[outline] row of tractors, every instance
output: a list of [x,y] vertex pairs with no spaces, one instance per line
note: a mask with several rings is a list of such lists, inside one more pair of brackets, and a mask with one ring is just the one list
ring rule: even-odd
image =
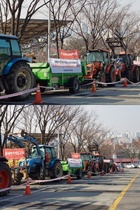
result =
[[106,43],[108,45],[108,49],[95,49],[88,52],[87,55],[86,59],[87,63],[87,68],[88,74],[84,77],[87,79],[95,79],[99,81],[99,82],[108,83],[112,83],[108,85],[114,85],[113,82],[115,82],[121,80],[121,78],[126,78],[131,82],[139,82],[140,80],[140,68],[139,66],[135,64],[135,57],[132,53],[128,52],[127,46],[126,45],[123,39],[118,36],[111,38],[107,38]]
[[96,50],[89,51],[87,54],[87,75],[83,77],[87,80],[94,79],[100,82],[105,83],[113,83],[108,85],[113,86],[114,86],[116,81],[120,81],[122,77],[123,78],[127,78],[130,82],[139,82],[140,80],[140,68],[139,66],[134,64],[133,59],[134,61],[134,57],[130,54],[127,54],[123,51],[119,53],[119,55],[112,57],[109,50],[101,49],[94,49]]
[[[41,87],[41,91],[44,92],[47,88],[51,89],[55,89],[63,87],[69,89],[70,93],[77,93],[82,85],[86,83],[90,83],[89,79],[90,80],[96,79],[100,82],[107,83],[111,83],[107,85],[113,86],[116,81],[121,79],[121,77],[127,77],[131,81],[138,82],[140,79],[140,70],[138,66],[133,64],[133,60],[132,55],[124,53],[115,58],[115,55],[111,58],[109,50],[97,49],[92,50],[87,53],[86,59],[82,61],[78,59],[74,60],[56,59],[50,58],[49,62],[43,63],[35,63],[35,60],[31,63],[28,58],[25,57],[22,52],[18,41],[18,37],[9,35],[0,34],[0,92],[5,91],[5,95],[6,94],[14,94],[10,100],[19,101],[26,100],[37,85],[35,85],[39,83]],[[22,91],[24,94],[15,94]]]
[[31,147],[30,154],[26,155],[26,158],[19,160],[18,165],[14,167],[9,167],[7,163],[8,160],[4,157],[1,156],[0,161],[0,189],[6,188],[8,190],[0,192],[0,195],[7,195],[10,190],[11,184],[20,185],[22,181],[26,180],[29,176],[32,180],[59,179],[64,175],[68,175],[75,176],[80,179],[89,172],[93,175],[99,174],[103,171],[108,174],[111,168],[113,172],[116,170],[116,166],[112,160],[106,161],[104,157],[100,155],[93,155],[90,153],[81,153],[78,158],[69,158],[65,161],[58,159],[55,151],[54,147],[47,145],[42,145],[38,144],[37,140],[28,134],[23,131],[21,133],[21,137],[13,136],[12,135],[7,137],[7,141],[14,142],[20,148],[25,148],[25,142],[29,142],[34,145]]

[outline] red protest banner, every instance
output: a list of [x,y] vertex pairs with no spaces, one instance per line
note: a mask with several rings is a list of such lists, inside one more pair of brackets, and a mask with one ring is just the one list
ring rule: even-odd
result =
[[79,57],[78,50],[67,50],[59,49],[59,57],[62,59],[79,59]]
[[71,153],[72,158],[75,159],[80,159],[80,153]]
[[25,148],[15,148],[13,149],[5,149],[3,150],[4,154],[4,155],[7,159],[11,159],[18,160],[22,158],[25,158],[26,156],[25,152]]

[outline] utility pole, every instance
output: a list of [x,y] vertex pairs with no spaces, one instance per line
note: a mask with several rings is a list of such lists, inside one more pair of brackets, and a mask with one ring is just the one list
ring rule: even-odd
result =
[[58,129],[58,158],[60,158],[60,131]]
[[50,0],[49,2],[49,11],[48,15],[49,13],[48,20],[48,60],[49,62],[50,54],[50,24],[51,18],[51,14],[50,7],[51,9]]

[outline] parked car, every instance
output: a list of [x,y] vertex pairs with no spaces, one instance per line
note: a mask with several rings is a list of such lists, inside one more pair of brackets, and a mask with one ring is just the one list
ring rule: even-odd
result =
[[138,164],[137,168],[140,168],[140,164]]
[[135,168],[134,164],[130,163],[126,165],[126,168]]

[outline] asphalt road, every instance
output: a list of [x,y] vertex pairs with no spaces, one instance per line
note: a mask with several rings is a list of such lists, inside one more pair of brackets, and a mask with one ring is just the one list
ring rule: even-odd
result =
[[103,176],[100,175],[94,176],[90,179],[85,176],[83,179],[79,180],[72,178],[72,183],[68,185],[67,180],[56,181],[49,182],[43,185],[35,184],[30,186],[31,195],[25,195],[26,185],[17,186],[13,186],[11,191],[9,195],[5,197],[0,197],[0,209],[9,210],[39,209],[56,210],[66,210],[64,209],[73,210],[121,210],[135,210],[139,209],[139,202],[140,192],[139,188],[140,174],[140,169],[128,169],[121,173],[111,174],[107,174]]
[[[140,103],[140,85],[134,85],[128,84],[128,86],[124,88],[123,84],[119,84],[114,87],[98,87],[96,88],[96,92],[92,92],[90,87],[86,88],[88,89],[82,88],[79,93],[75,94],[74,95],[70,94],[68,90],[53,90],[45,91],[45,92],[41,94],[42,103],[38,103],[40,104],[49,105],[139,105]],[[0,99],[0,104],[7,104],[11,105],[15,104],[19,105],[26,104],[32,104],[36,101],[35,96],[36,93],[33,93],[29,98],[28,100],[21,102],[13,102],[8,99]]]

